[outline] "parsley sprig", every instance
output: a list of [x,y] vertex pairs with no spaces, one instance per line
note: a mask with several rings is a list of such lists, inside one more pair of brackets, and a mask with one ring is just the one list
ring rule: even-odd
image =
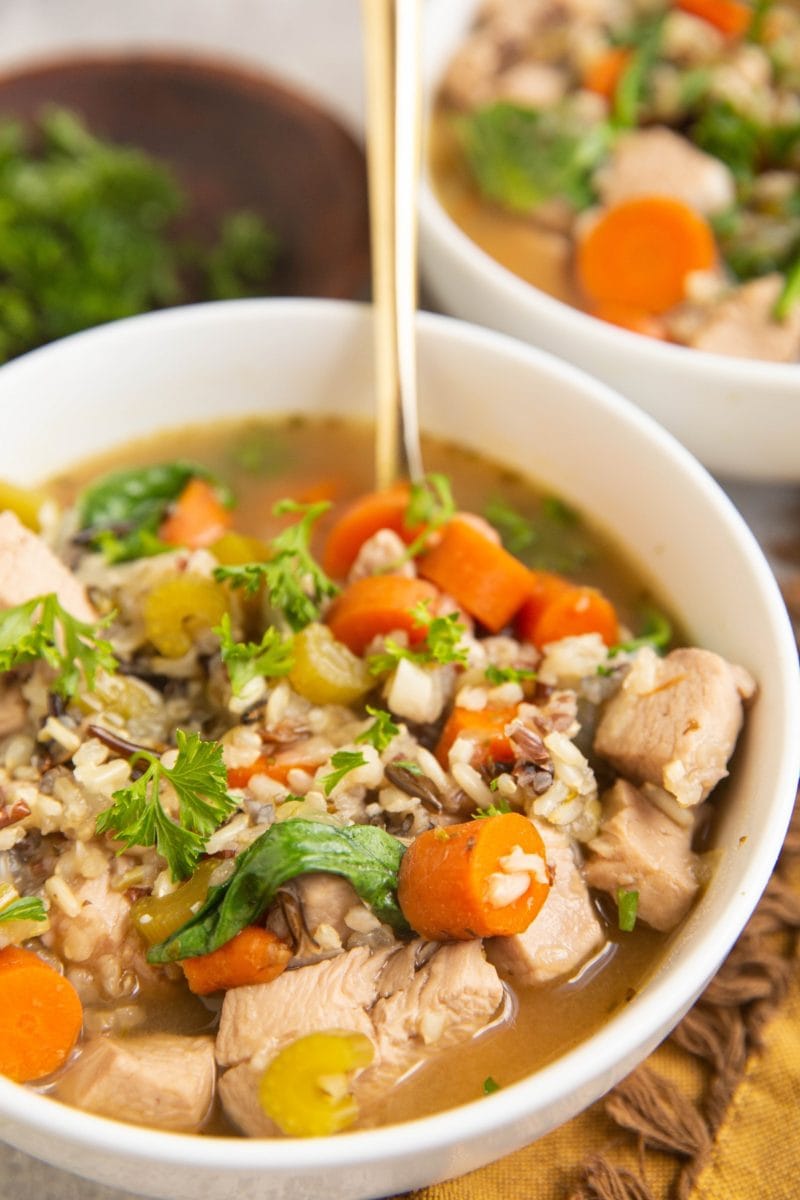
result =
[[491,664],[486,667],[484,674],[487,681],[495,687],[510,682],[521,683],[527,680],[532,680],[536,678],[536,673],[533,669],[506,667],[499,667]]
[[411,611],[415,624],[426,628],[425,642],[420,649],[413,650],[399,644],[395,639],[387,638],[382,652],[370,656],[367,660],[368,669],[375,676],[393,671],[403,659],[422,665],[445,665],[451,663],[466,665],[469,653],[461,641],[465,628],[457,613],[433,617],[430,612],[426,601],[421,601]]
[[418,556],[426,548],[432,534],[445,525],[455,512],[455,505],[449,481],[445,474],[430,471],[420,481],[410,484],[409,499],[405,514],[405,525],[411,529],[423,525],[422,530],[406,549],[402,561],[408,561]]
[[47,920],[47,912],[42,900],[37,897],[19,897],[0,909],[0,922],[27,920],[41,922]]
[[[173,768],[165,766],[158,755],[142,749],[132,756],[131,762],[148,762],[146,771],[129,786],[113,793],[113,804],[97,817],[96,833],[109,833],[126,848],[133,846],[154,846],[166,860],[173,879],[187,878],[196,866],[207,840],[237,806],[237,801],[228,794],[226,770],[220,743],[202,740],[197,733],[176,730],[178,754]],[[179,818],[177,822],[168,815],[162,804],[162,787],[165,782],[171,785],[177,795]]]
[[225,613],[219,625],[212,630],[219,637],[221,658],[227,669],[234,695],[238,697],[253,678],[286,676],[292,668],[294,659],[291,637],[284,636],[274,625],[267,628],[260,643],[240,643],[233,638],[229,613]]
[[334,770],[321,777],[321,782],[326,796],[329,796],[338,783],[353,770],[366,764],[366,760],[363,751],[354,751],[342,750],[334,753],[331,758],[331,764]]
[[399,728],[392,720],[390,713],[385,710],[377,709],[367,705],[366,710],[368,714],[374,718],[373,723],[364,731],[356,737],[355,742],[364,742],[370,744],[380,753],[384,751],[399,732]]
[[276,536],[270,543],[270,557],[268,561],[216,567],[214,574],[216,579],[244,589],[247,594],[254,594],[262,583],[267,587],[270,605],[282,614],[289,628],[296,632],[319,618],[324,601],[337,594],[338,588],[328,577],[313,557],[310,547],[313,525],[331,505],[326,501],[306,505],[285,498],[274,505],[273,514],[278,515],[289,513],[299,514],[299,520]]
[[114,671],[117,665],[110,643],[98,635],[98,629],[109,623],[110,617],[96,625],[82,622],[63,608],[55,594],[51,593],[30,600],[0,614],[0,673],[43,659],[57,672],[51,689],[65,699],[73,698],[84,680],[89,690],[93,687],[98,669]]

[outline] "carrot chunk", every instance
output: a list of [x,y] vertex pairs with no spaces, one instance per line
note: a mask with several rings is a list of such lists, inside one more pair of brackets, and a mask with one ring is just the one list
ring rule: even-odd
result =
[[188,483],[176,501],[172,509],[159,528],[159,538],[170,545],[185,546],[194,549],[208,546],[219,539],[232,525],[232,514],[220,500],[211,484],[198,477],[194,477]]
[[686,12],[705,20],[726,36],[732,38],[742,37],[749,29],[753,16],[752,6],[739,0],[677,0],[677,7]]
[[255,775],[266,775],[278,782],[285,784],[290,771],[296,768],[313,773],[323,760],[306,758],[302,758],[297,755],[281,755],[271,756],[259,755],[254,761],[246,766],[231,767],[227,768],[227,782],[229,788],[245,788]]
[[578,245],[576,263],[578,279],[585,293],[595,302],[626,305],[653,314],[665,312],[684,298],[686,279],[691,272],[711,268],[715,260],[715,238],[707,222],[688,205],[672,197],[652,195],[626,200],[610,208],[598,219]]
[[494,633],[503,628],[523,603],[530,591],[530,572],[521,562],[468,521],[455,517],[444,527],[440,541],[418,561],[418,572],[450,595],[472,616]]
[[530,571],[530,587],[528,595],[516,615],[514,621],[515,633],[519,640],[533,642],[535,626],[544,610],[556,597],[569,590],[573,585],[563,576],[556,573],[542,570]]
[[72,984],[32,952],[13,946],[0,951],[0,1073],[18,1082],[35,1081],[62,1067],[80,1035],[83,1019],[81,1000]]
[[282,973],[293,955],[290,947],[271,931],[257,926],[247,926],[220,948],[205,955],[183,959],[181,963],[190,989],[196,995],[205,995],[219,990],[270,982]]
[[409,501],[409,487],[405,484],[398,484],[393,487],[361,496],[348,506],[341,514],[328,535],[322,554],[322,565],[327,574],[334,579],[344,579],[353,564],[363,543],[375,533],[384,528],[393,530],[409,545],[419,531],[410,529],[405,523],[405,516]]
[[616,613],[610,601],[596,589],[584,586],[571,586],[557,595],[543,610],[533,625],[529,640],[539,648],[567,637],[577,636],[589,633],[598,633],[606,645],[614,645],[619,639],[619,629]]
[[335,638],[346,645],[354,653],[360,656],[376,635],[405,630],[412,644],[424,640],[426,628],[416,620],[413,614],[414,608],[421,603],[433,601],[437,595],[436,588],[422,580],[390,575],[368,576],[353,582],[333,601],[326,616],[326,622]]
[[653,314],[632,306],[615,302],[608,301],[604,303],[598,303],[592,310],[592,314],[599,319],[629,331],[662,340],[667,340],[668,336],[663,320]]
[[611,46],[604,50],[590,61],[583,74],[583,85],[586,89],[604,97],[609,101],[613,98],[621,78],[631,60],[633,52],[629,47]]
[[471,760],[473,764],[491,761],[499,763],[512,763],[515,758],[514,746],[504,732],[505,726],[516,717],[517,706],[502,706],[476,711],[461,707],[454,707],[445,724],[435,750],[436,758],[446,770],[449,764],[448,754],[453,744],[461,736],[474,742],[475,748]]
[[[414,840],[403,857],[399,875],[398,897],[401,908],[409,924],[421,937],[432,940],[467,940],[479,937],[506,935],[523,932],[531,923],[547,897],[550,884],[544,879],[545,851],[541,838],[532,823],[519,813],[508,813],[427,831]],[[529,883],[522,893],[503,904],[505,884],[517,882],[513,859],[521,855],[535,855],[541,860],[538,873],[529,873]]]

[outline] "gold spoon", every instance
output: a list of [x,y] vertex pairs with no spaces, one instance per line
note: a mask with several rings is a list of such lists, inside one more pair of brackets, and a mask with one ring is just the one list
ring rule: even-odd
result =
[[419,173],[420,137],[419,56],[420,0],[361,0],[366,60],[366,134],[370,208],[376,390],[375,478],[379,489],[403,478],[419,481],[423,474],[418,421],[415,316],[417,304],[417,184]]

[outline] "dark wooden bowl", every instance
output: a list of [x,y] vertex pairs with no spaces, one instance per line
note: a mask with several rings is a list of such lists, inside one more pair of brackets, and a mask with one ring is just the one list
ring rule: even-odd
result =
[[200,57],[147,54],[66,58],[0,76],[0,115],[32,120],[48,103],[68,107],[81,115],[94,133],[118,142],[138,146],[171,165],[191,201],[180,230],[206,243],[212,240],[223,213],[244,208],[257,212],[279,235],[282,251],[271,289],[275,294],[342,298],[366,295],[369,275],[369,243],[366,174],[363,153],[351,136],[333,117],[304,98],[258,72]]

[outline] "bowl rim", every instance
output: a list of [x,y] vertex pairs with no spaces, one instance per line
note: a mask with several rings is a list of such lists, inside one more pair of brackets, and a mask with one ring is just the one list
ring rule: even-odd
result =
[[[604,353],[625,353],[636,367],[698,371],[702,379],[713,380],[716,384],[734,383],[756,386],[769,384],[772,389],[800,389],[800,363],[782,363],[717,354],[674,343],[665,342],[615,326],[561,300],[525,280],[503,265],[468,236],[449,214],[439,199],[431,177],[430,156],[426,150],[423,155],[419,194],[419,210],[421,234],[439,242],[452,254],[462,258],[473,273],[484,275],[495,289],[505,292],[521,311],[547,318],[562,334],[568,332]],[[446,62],[459,42],[448,38],[445,46],[440,36],[440,44],[425,59],[426,106],[429,117]],[[454,11],[453,0],[427,0],[424,28],[438,30],[439,15]],[[460,3],[459,18],[468,10]],[[758,401],[775,399],[774,392]],[[468,0],[471,9],[476,8],[476,0]],[[422,271],[425,276],[425,258],[423,250]]]
[[[289,1139],[255,1139],[171,1133],[99,1117],[71,1107],[0,1077],[0,1114],[43,1134],[50,1133],[75,1146],[167,1165],[208,1168],[224,1174],[364,1166],[397,1158],[398,1154],[444,1150],[473,1137],[489,1135],[545,1108],[537,1094],[545,1094],[550,1108],[591,1083],[592,1102],[631,1068],[618,1066],[627,1056],[645,1053],[664,1037],[663,1012],[670,1012],[670,1027],[680,1019],[734,943],[769,880],[790,817],[800,763],[800,745],[794,736],[800,716],[800,675],[796,669],[796,646],[778,585],[752,532],[722,489],[692,455],[646,413],[628,404],[607,386],[548,353],[498,332],[427,311],[417,317],[423,347],[439,344],[467,345],[526,364],[546,380],[561,379],[591,395],[601,407],[614,411],[675,461],[676,469],[699,488],[719,520],[747,551],[775,640],[787,651],[774,666],[773,684],[782,699],[780,719],[784,750],[775,779],[772,796],[784,795],[785,818],[766,827],[750,867],[747,887],[738,888],[722,920],[685,950],[679,978],[657,978],[591,1036],[538,1071],[492,1094],[426,1117],[329,1138]],[[367,330],[368,306],[357,302],[290,298],[229,301],[187,306],[141,315],[79,333],[29,353],[0,368],[0,401],[5,379],[48,367],[58,379],[58,359],[78,353],[109,353],[115,342],[149,338],[152,329],[166,340],[181,327],[198,333],[232,323],[296,320],[322,322],[342,331]],[[587,1078],[585,1066],[587,1050],[593,1067]]]

